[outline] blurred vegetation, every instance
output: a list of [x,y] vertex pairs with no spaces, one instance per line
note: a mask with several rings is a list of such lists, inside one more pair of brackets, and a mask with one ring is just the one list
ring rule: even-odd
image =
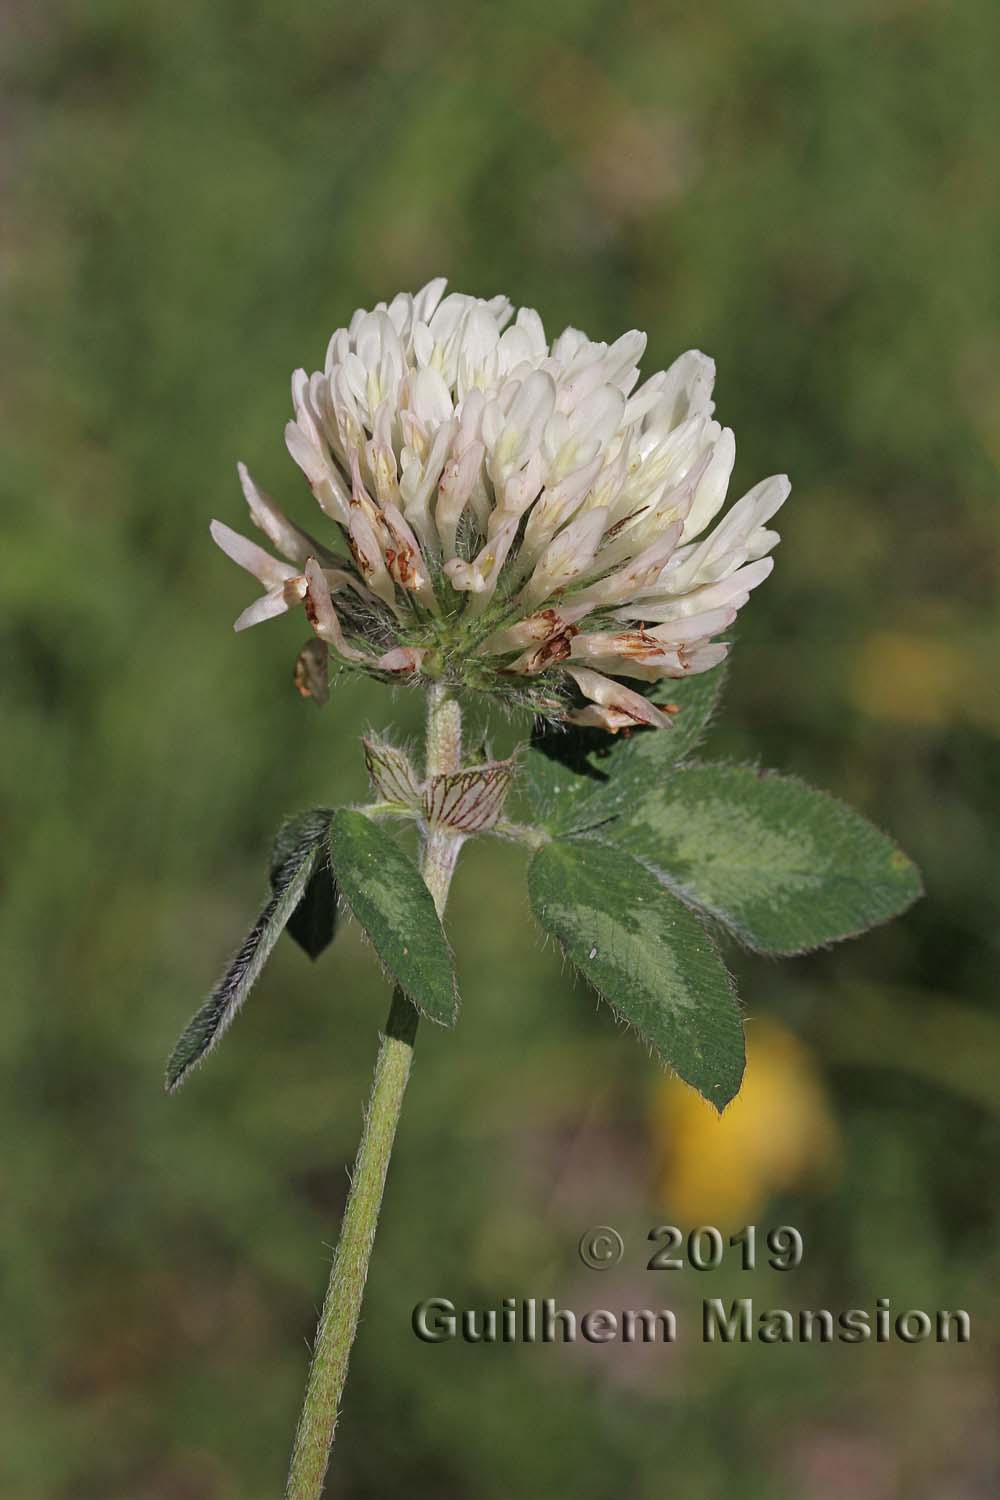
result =
[[[774,470],[793,475],[776,574],[747,611],[713,751],[788,769],[836,792],[893,832],[925,868],[928,898],[903,920],[854,945],[777,967],[733,955],[751,1026],[770,1038],[773,1123],[745,1111],[755,1139],[798,1148],[747,1154],[742,1193],[710,1118],[678,1117],[651,1062],[571,980],[530,928],[517,851],[483,842],[463,856],[450,917],[466,1002],[457,1032],[421,1036],[330,1488],[343,1496],[616,1495],[808,1500],[989,1496],[999,1477],[990,1380],[998,1276],[997,755],[997,468],[1000,461],[1000,97],[995,76],[1000,10],[991,0],[683,5],[636,0],[237,5],[228,0],[15,0],[4,15],[4,194],[3,735],[2,1300],[0,1492],[11,1500],[255,1500],[280,1493],[312,1333],[387,998],[372,957],[349,930],[316,968],[285,943],[225,1048],[177,1100],[159,1088],[165,1052],[256,908],[271,834],[284,812],[358,795],[364,782],[355,738],[366,722],[417,728],[416,701],[349,684],[319,713],[290,688],[301,622],[230,634],[249,585],[208,543],[210,515],[241,525],[238,457],[302,519],[310,500],[281,443],[290,370],[320,363],[328,334],[355,308],[446,271],[457,287],[538,306],[552,332],[570,321],[608,339],[630,325],[649,329],[651,369],[693,344],[718,358],[720,411],[740,440],[736,493]],[[412,1303],[435,1294],[478,1308],[507,1296],[553,1295],[570,1307],[672,1305],[692,1334],[670,1350],[424,1347],[409,1332]],[[975,1330],[970,1347],[703,1348],[695,1338],[697,1300],[753,1293],[759,1305],[968,1307]],[[703,1216],[799,1225],[807,1252],[798,1272],[646,1274],[646,1231],[697,1203]],[[622,1268],[601,1278],[580,1267],[574,1246],[589,1223],[616,1223],[628,1242]]]

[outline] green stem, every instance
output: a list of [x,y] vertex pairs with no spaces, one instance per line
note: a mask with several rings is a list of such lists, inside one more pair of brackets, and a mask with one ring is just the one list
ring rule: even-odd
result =
[[[393,995],[385,1031],[381,1038],[370,1098],[339,1239],[314,1346],[307,1387],[290,1466],[285,1500],[321,1500],[364,1290],[389,1163],[411,1065],[419,1014],[399,987]],[[459,769],[461,752],[461,718],[458,704],[441,684],[434,684],[428,694],[426,770],[429,776]],[[441,916],[462,839],[442,830],[428,831],[421,852],[421,870]]]

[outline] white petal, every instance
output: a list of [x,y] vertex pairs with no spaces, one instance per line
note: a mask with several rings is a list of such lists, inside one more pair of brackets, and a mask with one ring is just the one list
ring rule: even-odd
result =
[[[464,364],[471,372],[484,364],[496,349],[500,336],[495,320],[484,307],[473,307],[462,324],[459,357],[459,365]],[[476,383],[471,377],[467,383],[470,387]]]
[[452,417],[453,403],[447,384],[439,372],[431,367],[418,370],[411,379],[410,394],[410,405],[416,417],[432,430]]
[[623,721],[616,727],[624,727],[625,723],[651,725],[662,728],[669,724],[669,716],[639,694],[617,682],[592,670],[578,667],[572,667],[567,670],[584,695],[596,704],[625,716]]
[[259,489],[243,462],[238,464],[237,469],[241,485],[252,519],[285,558],[301,568],[309,555],[325,553],[325,549],[306,533],[291,523],[269,495]]
[[396,506],[388,504],[383,507],[383,523],[394,545],[385,549],[386,564],[390,575],[398,585],[415,596],[424,607],[436,613],[437,606],[428,568],[416,536]]
[[735,438],[731,429],[725,428],[716,441],[706,469],[695,490],[694,497],[685,522],[682,541],[687,541],[699,535],[720,510],[725,502],[728,486],[735,460]]
[[569,325],[554,341],[551,352],[554,358],[564,364],[568,364],[578,354],[580,350],[592,347],[589,338],[580,330]]
[[325,372],[328,376],[343,362],[350,350],[350,335],[346,329],[341,328],[335,331],[329,340],[324,365]]
[[484,412],[483,433],[487,448],[487,468],[496,483],[500,483],[525,464],[540,444],[545,426],[554,409],[556,396],[555,385],[550,375],[542,371],[534,371],[520,385],[504,418],[502,405],[491,403]]
[[278,585],[257,599],[240,614],[234,623],[234,631],[241,632],[255,625],[285,613],[296,603],[300,603],[301,599],[289,598],[285,585]]
[[737,610],[731,604],[704,611],[648,629],[644,633],[650,637],[663,643],[673,644],[686,643],[709,638],[728,628],[736,618]]
[[612,384],[606,384],[601,386],[576,408],[570,419],[574,428],[602,447],[620,427],[626,404],[624,394]]
[[747,542],[746,553],[748,559],[755,560],[764,558],[780,541],[780,534],[775,531],[764,528],[760,528],[753,532]]
[[526,608],[533,608],[544,599],[567,585],[586,571],[593,561],[606,526],[608,515],[606,508],[597,508],[580,515],[561,531],[547,547],[519,598]]
[[659,577],[679,538],[682,524],[679,520],[664,531],[650,544],[620,568],[574,595],[574,602],[586,602],[590,608],[603,607],[619,603],[648,587]]
[[317,637],[326,642],[344,659],[357,662],[372,661],[369,655],[346,643],[339,618],[333,604],[329,586],[317,560],[310,557],[305,566],[306,597],[305,602],[307,615]]
[[631,391],[638,373],[637,367],[646,348],[647,336],[642,330],[632,330],[617,339],[609,348],[603,362],[603,378],[609,383],[617,386],[624,392]]
[[210,525],[210,533],[214,541],[229,558],[250,573],[269,589],[274,587],[295,576],[298,570],[288,563],[276,560],[267,552],[220,521],[214,519]]
[[480,614],[493,596],[500,573],[520,524],[519,516],[508,518],[470,564],[455,557],[445,564],[444,570],[456,591],[468,592],[471,596],[466,611],[472,615]]
[[654,408],[659,398],[666,380],[666,372],[658,371],[647,380],[628,398],[623,418],[624,426],[630,426],[638,422],[650,411]]
[[563,632],[569,627],[574,625],[590,611],[590,605],[564,605],[558,608],[551,607],[494,632],[482,645],[483,652],[489,654],[501,654],[530,645],[536,646]]
[[776,533],[764,531],[763,525],[780,507],[790,492],[790,485],[786,475],[772,477],[756,485],[733,506],[710,535],[693,548],[688,558],[679,564],[676,583],[672,579],[669,586],[679,592],[698,584],[714,581],[725,574],[734,571],[749,559],[761,557],[774,546],[778,538]]
[[340,524],[346,524],[347,514],[347,496],[346,487],[327,453],[322,452],[318,445],[304,434],[298,423],[289,421],[285,428],[286,445],[291,456],[305,475],[322,509]]
[[395,608],[396,601],[394,585],[386,565],[382,544],[371,521],[359,506],[353,506],[349,522],[349,536],[353,555],[359,571],[367,586],[384,602]]
[[521,578],[531,571],[559,528],[570,521],[582,505],[596,478],[601,466],[601,458],[597,457],[588,465],[550,488],[544,490],[531,510],[516,563],[517,574]]
[[426,324],[430,321],[444,294],[447,284],[447,278],[442,277],[431,280],[413,298],[414,320]]
[[379,658],[375,664],[378,669],[395,673],[410,673],[418,670],[426,653],[423,649],[403,647],[398,647],[392,649]]
[[564,721],[575,726],[598,729],[610,733],[616,733],[623,729],[635,727],[635,718],[630,714],[616,709],[603,707],[590,702],[586,707],[569,712],[564,715]]
[[727,605],[739,609],[746,602],[750,592],[768,577],[774,567],[773,558],[766,557],[738,569],[723,580],[698,587],[690,592],[677,595],[663,594],[654,586],[616,612],[616,618],[651,622],[676,620],[707,610]]
[[666,371],[659,399],[647,421],[648,428],[666,434],[693,415],[710,416],[715,407],[711,399],[715,376],[715,365],[713,360],[698,350],[689,350],[678,358]]
[[728,642],[711,642],[692,649],[685,654],[685,675],[695,675],[709,670],[720,664],[728,654],[730,647]]
[[465,294],[452,292],[443,298],[430,316],[425,319],[436,344],[443,344],[456,329],[475,299]]
[[442,474],[454,440],[457,422],[453,419],[438,428],[428,451],[422,460],[404,451],[404,467],[400,487],[404,514],[429,552],[436,552],[440,543],[429,512],[430,500]]
[[445,466],[440,480],[434,518],[444,558],[448,560],[456,555],[456,542],[458,526],[474,489],[479,484],[485,450],[482,443],[473,440],[458,456],[453,455]]

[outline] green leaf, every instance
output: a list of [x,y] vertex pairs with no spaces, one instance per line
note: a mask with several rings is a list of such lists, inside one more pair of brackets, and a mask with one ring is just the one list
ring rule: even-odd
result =
[[168,1061],[166,1072],[166,1086],[169,1092],[176,1090],[190,1072],[218,1042],[228,1029],[260,974],[278,939],[303,897],[320,854],[320,834],[310,825],[287,835],[277,870],[272,875],[272,894],[220,981],[180,1037]]
[[317,809],[288,819],[279,831],[272,851],[270,877],[273,891],[289,854],[304,841],[312,840],[314,844],[323,846],[300,902],[285,925],[287,933],[314,961],[325,949],[336,935],[337,891],[329,866],[326,838],[332,813],[330,809]]
[[335,937],[337,909],[337,889],[325,857],[319,861],[301,899],[286,926],[287,935],[313,960],[319,957]]
[[741,1019],[732,984],[711,938],[697,917],[664,887],[650,871],[624,851],[592,840],[553,841],[536,852],[528,871],[530,903],[543,928],[557,938],[569,958],[621,1018],[633,1026],[667,1064],[721,1111],[739,1089],[745,1061]]
[[919,870],[894,843],[855,811],[793,778],[742,767],[704,765],[679,769],[664,781],[639,788],[624,815],[603,834],[657,870],[670,887],[726,925],[747,947],[773,954],[795,954],[857,934],[902,912],[922,893]]
[[[554,833],[569,833],[601,821],[602,814],[591,810],[601,791],[609,782],[608,774],[591,765],[585,752],[574,764],[567,764],[548,746],[548,734],[562,738],[558,731],[551,730],[537,739],[533,739],[519,769],[520,786],[526,794],[532,821]],[[566,744],[558,747],[570,755],[575,744],[577,751],[583,751],[582,738],[598,731],[566,730]]]
[[331,820],[329,840],[331,868],[342,894],[374,946],[381,961],[422,1013],[446,1026],[453,1025],[457,1016],[458,998],[450,951],[430,893],[415,865],[388,833],[359,811],[338,810]]
[[644,747],[644,755],[653,751],[652,737],[666,735],[665,748],[657,750],[656,755],[668,757],[670,763],[676,763],[692,754],[701,742],[718,707],[726,681],[727,663],[723,663],[711,670],[683,679],[663,679],[652,685],[645,695],[656,705],[674,704],[677,710],[671,717],[671,728],[665,731],[640,730],[633,735],[630,743],[636,748]]
[[668,729],[638,728],[628,735],[607,733],[602,730],[544,725],[535,731],[525,762],[525,784],[535,819],[552,832],[565,834],[593,828],[618,815],[638,786],[662,774],[691,754],[700,741],[717,706],[725,678],[724,664],[709,672],[680,680],[667,680],[651,685],[646,695],[655,703],[677,705]]

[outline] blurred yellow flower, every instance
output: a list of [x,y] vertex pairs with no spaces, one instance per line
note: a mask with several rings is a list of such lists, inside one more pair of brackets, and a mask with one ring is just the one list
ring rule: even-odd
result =
[[967,696],[968,668],[962,653],[955,647],[945,642],[898,632],[882,631],[869,636],[858,654],[851,682],[851,696],[858,707],[873,717],[920,725],[939,725],[951,721]]
[[748,1023],[748,1064],[741,1092],[721,1118],[676,1077],[665,1078],[654,1095],[650,1112],[658,1193],[673,1220],[688,1227],[706,1222],[732,1228],[752,1220],[774,1193],[828,1178],[836,1161],[840,1139],[812,1053],[799,1039],[772,1019]]

